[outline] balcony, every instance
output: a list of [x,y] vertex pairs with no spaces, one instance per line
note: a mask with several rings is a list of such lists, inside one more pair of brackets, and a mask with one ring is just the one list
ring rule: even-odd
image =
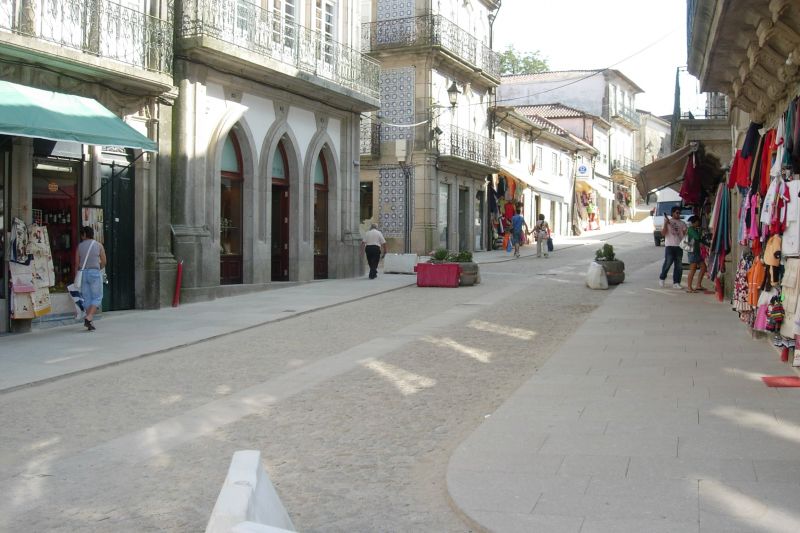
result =
[[263,9],[258,5],[242,0],[193,0],[185,3],[179,27],[179,46],[187,57],[226,71],[234,70],[244,76],[259,80],[268,77],[273,84],[315,100],[327,102],[336,107],[356,111],[376,110],[379,106],[380,89],[379,84],[380,67],[377,62],[356,50],[338,42],[321,33],[297,24],[281,13]]
[[360,157],[376,158],[380,157],[381,124],[370,119],[363,119],[360,125]]
[[472,73],[480,73],[495,85],[500,83],[500,56],[468,32],[440,15],[425,15],[421,16],[381,21],[362,24],[362,51],[370,53],[376,53],[388,51],[406,51],[410,48],[418,47],[436,47]]
[[0,54],[29,62],[33,59],[61,70],[87,75],[151,92],[163,92],[172,88],[173,26],[170,22],[112,2],[101,0],[0,0]]
[[500,150],[499,143],[488,138],[455,126],[449,126],[438,137],[437,144],[440,161],[446,166],[451,166],[455,170],[471,169],[479,173],[490,173],[499,169]]
[[641,168],[641,164],[634,160],[623,156],[621,159],[613,159],[611,165],[611,173],[623,173],[632,176],[636,175]]
[[635,129],[640,127],[640,119],[638,113],[633,108],[625,107],[615,107],[617,108],[612,108],[609,114],[610,119],[614,120],[618,120],[630,127]]

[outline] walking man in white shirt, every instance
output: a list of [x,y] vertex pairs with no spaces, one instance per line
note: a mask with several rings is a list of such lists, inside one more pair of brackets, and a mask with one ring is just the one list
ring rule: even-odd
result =
[[682,278],[682,259],[683,251],[680,244],[687,232],[687,226],[680,218],[681,208],[675,205],[671,210],[671,218],[667,218],[666,214],[662,230],[662,234],[665,238],[665,258],[659,278],[659,286],[664,287],[667,274],[671,265],[674,263],[673,276],[673,288],[680,289],[681,287],[680,283]]
[[377,276],[377,269],[381,256],[386,254],[386,240],[378,228],[377,224],[373,223],[369,231],[367,231],[361,243],[362,249],[365,253],[370,270],[369,275],[369,279],[375,279]]

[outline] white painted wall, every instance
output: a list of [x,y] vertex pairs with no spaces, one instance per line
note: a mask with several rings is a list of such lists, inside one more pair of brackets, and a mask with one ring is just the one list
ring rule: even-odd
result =
[[[498,88],[498,101],[509,101],[517,105],[542,104],[559,102],[597,116],[603,116],[602,104],[605,92],[605,81],[601,72],[599,74],[577,81],[578,77],[574,76],[538,82],[531,82],[513,81],[513,78],[504,79],[502,84]],[[564,86],[566,82],[575,81],[569,85]]]

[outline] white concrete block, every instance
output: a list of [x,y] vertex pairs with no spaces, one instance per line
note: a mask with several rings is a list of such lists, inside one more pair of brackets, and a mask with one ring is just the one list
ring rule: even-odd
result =
[[[213,510],[206,529],[206,533],[225,533],[238,532],[262,533],[288,531],[296,531],[292,522],[260,461],[260,452],[256,450],[235,451],[225,480]],[[260,528],[252,529],[257,526],[265,526],[269,529]]]
[[384,273],[391,273],[414,274],[414,267],[419,261],[419,257],[415,254],[407,254],[387,253],[384,259]]

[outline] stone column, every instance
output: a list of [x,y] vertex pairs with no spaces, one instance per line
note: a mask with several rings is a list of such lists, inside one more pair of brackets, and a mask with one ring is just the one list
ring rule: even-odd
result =
[[137,307],[148,308],[158,308],[171,305],[175,285],[177,262],[172,253],[171,230],[170,224],[172,203],[171,176],[173,112],[173,106],[155,103],[152,108],[157,112],[158,121],[152,120],[150,124],[150,138],[157,138],[159,143],[159,153],[151,155],[150,168],[147,181],[144,185],[143,197],[145,201],[144,216],[144,246],[147,256],[144,264],[143,283],[143,290],[138,291],[137,297],[141,294],[141,302],[137,302]]
[[340,173],[341,178],[339,186],[343,211],[342,222],[342,250],[340,263],[337,267],[338,277],[359,277],[364,270],[365,261],[360,250],[361,237],[359,221],[360,205],[360,166],[354,165],[354,161],[358,161],[360,128],[359,115],[354,113],[342,126],[349,133],[344,136],[345,145],[342,151],[342,159]]
[[[199,104],[204,100],[205,88],[201,78],[204,74],[204,67],[179,60],[176,64],[176,76],[179,92],[173,112],[172,179],[172,240],[175,259],[184,261],[182,288],[193,288],[219,284],[211,282],[207,268],[216,273],[218,278],[219,267],[218,252],[212,255],[210,224],[206,219],[208,195],[214,191],[207,191],[205,176],[205,154],[198,154],[196,143],[198,110],[203,108]],[[216,257],[216,269],[210,262]]]
[[[33,159],[33,139],[24,137],[15,137],[13,141],[11,164],[11,174],[7,182],[10,186],[9,208],[10,218],[19,218],[26,224],[32,224],[32,181]],[[10,320],[10,331],[15,332],[27,332],[31,330],[31,319]]]

